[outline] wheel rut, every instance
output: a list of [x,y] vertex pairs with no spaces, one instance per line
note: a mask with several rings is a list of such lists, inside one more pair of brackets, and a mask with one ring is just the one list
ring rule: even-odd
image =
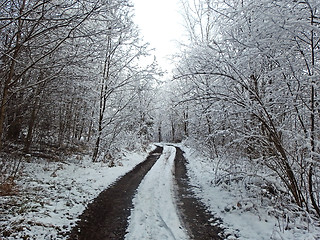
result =
[[115,240],[124,239],[128,223],[127,219],[129,218],[132,205],[132,200],[137,189],[141,181],[158,159],[162,153],[163,149],[162,147],[158,147],[153,151],[151,152],[145,161],[139,164],[132,170],[121,178],[110,187],[107,189],[101,192],[95,200],[87,206],[86,210],[80,215],[80,219],[76,226],[72,229],[68,239],[71,240]]
[[187,175],[187,170],[186,166],[187,162],[183,155],[183,152],[180,148],[176,147],[175,168],[175,178],[177,186],[176,191],[178,206],[178,210],[184,223],[190,237],[190,239],[197,240],[221,240],[227,238],[223,234],[223,229],[222,229],[215,225],[221,220],[215,217],[207,211],[206,207],[200,200],[196,198],[191,189],[192,189]]

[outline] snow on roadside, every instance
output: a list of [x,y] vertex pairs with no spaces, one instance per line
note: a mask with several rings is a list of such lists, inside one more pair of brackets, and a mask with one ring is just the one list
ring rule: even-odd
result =
[[44,160],[25,163],[23,175],[18,181],[20,192],[17,196],[0,197],[0,239],[66,239],[65,235],[75,224],[79,216],[83,211],[88,203],[96,197],[101,191],[105,189],[114,182],[121,176],[127,173],[146,158],[147,153],[138,152],[138,153],[127,152],[121,160],[121,166],[109,168],[107,164],[103,163],[92,163],[89,156],[79,156],[70,158],[67,162],[48,162]]
[[188,239],[187,233],[183,228],[178,217],[176,205],[174,198],[173,185],[174,160],[176,151],[174,147],[164,146],[163,154],[158,160],[142,181],[133,200],[134,209],[131,210],[131,216],[129,220],[129,226],[127,230],[128,233],[125,239],[130,240],[152,239],[153,240],[184,240]]
[[277,211],[269,206],[260,206],[251,199],[244,199],[246,189],[241,189],[223,188],[219,186],[215,186],[212,182],[214,175],[214,170],[217,163],[214,161],[209,161],[203,157],[196,151],[184,146],[179,146],[182,148],[189,163],[187,167],[189,176],[191,183],[194,187],[193,191],[215,216],[221,218],[223,222],[221,227],[225,229],[226,233],[230,235],[228,239],[253,240],[262,240],[266,239],[281,240],[311,240],[320,239],[320,229],[314,225],[303,222],[299,219],[290,219],[291,223],[289,229],[285,230],[286,226],[281,221],[267,212]]

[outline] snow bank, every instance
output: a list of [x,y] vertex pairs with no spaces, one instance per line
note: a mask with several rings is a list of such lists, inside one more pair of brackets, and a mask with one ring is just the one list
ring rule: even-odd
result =
[[126,236],[126,240],[140,240],[144,239],[161,240],[184,240],[188,239],[186,232],[183,228],[177,213],[176,203],[174,199],[173,182],[174,160],[176,151],[174,147],[164,146],[164,150],[162,155],[155,164],[142,181],[133,200],[134,208],[131,212],[131,216],[129,220],[128,234]]
[[264,206],[258,203],[263,201],[258,191],[256,200],[246,196],[246,191],[245,186],[237,185],[237,189],[229,187],[224,188],[213,185],[214,174],[217,164],[214,160],[205,159],[198,152],[184,146],[180,146],[185,151],[185,156],[189,162],[187,167],[189,176],[191,183],[194,187],[193,190],[196,195],[208,208],[214,215],[222,219],[223,222],[221,227],[225,228],[226,233],[230,235],[228,239],[253,240],[260,240],[269,239],[280,240],[284,239],[289,240],[309,240],[320,239],[320,229],[314,225],[303,222],[299,218],[295,219],[290,219],[289,227],[283,224],[281,219],[277,218],[269,213],[277,211],[270,206]]
[[103,190],[146,158],[147,153],[131,153],[127,152],[123,157],[120,165],[110,168],[104,163],[92,163],[89,156],[79,156],[71,158],[66,163],[56,162],[37,162],[25,163],[23,175],[18,181],[20,192],[17,196],[0,197],[1,210],[0,215],[0,232],[5,239],[65,239],[67,233],[76,222],[88,203],[98,195]]

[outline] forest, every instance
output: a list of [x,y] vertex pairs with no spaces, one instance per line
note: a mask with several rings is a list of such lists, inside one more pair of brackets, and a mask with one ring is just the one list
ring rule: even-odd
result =
[[134,22],[134,1],[123,0],[1,0],[0,5],[0,198],[19,194],[19,181],[26,166],[36,161],[65,162],[74,154],[87,155],[92,164],[105,164],[109,167],[115,166],[125,151],[146,150],[150,144],[156,142],[178,143],[200,152],[209,164],[215,163],[209,177],[212,186],[223,186],[227,189],[240,184],[244,185],[251,199],[262,197],[270,199],[273,208],[282,210],[278,217],[286,219],[287,224],[296,215],[302,216],[303,221],[319,226],[320,214],[320,34],[320,2],[316,0],[209,0],[179,1],[188,39],[181,40],[179,52],[173,57],[175,64],[171,79],[164,79],[166,69],[161,69],[153,55],[152,47],[142,39],[138,26]]

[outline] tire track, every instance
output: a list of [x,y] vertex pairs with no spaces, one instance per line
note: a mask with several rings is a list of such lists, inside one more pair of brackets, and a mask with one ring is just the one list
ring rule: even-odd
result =
[[132,199],[141,181],[158,159],[162,153],[163,149],[162,147],[158,147],[153,151],[151,152],[145,161],[139,164],[132,170],[121,178],[109,188],[100,193],[94,201],[88,205],[86,209],[80,217],[80,220],[71,232],[68,239],[73,240],[117,240],[124,239],[128,223],[128,218],[130,215],[130,211],[132,208]]
[[190,184],[188,179],[186,166],[187,162],[183,155],[183,152],[180,148],[176,147],[175,168],[175,177],[177,186],[176,191],[178,201],[178,210],[180,211],[181,217],[183,221],[191,239],[198,240],[218,240],[227,239],[223,235],[223,229],[219,228],[217,224],[220,220],[212,215],[207,211],[205,206],[200,200],[196,198],[192,192]]

